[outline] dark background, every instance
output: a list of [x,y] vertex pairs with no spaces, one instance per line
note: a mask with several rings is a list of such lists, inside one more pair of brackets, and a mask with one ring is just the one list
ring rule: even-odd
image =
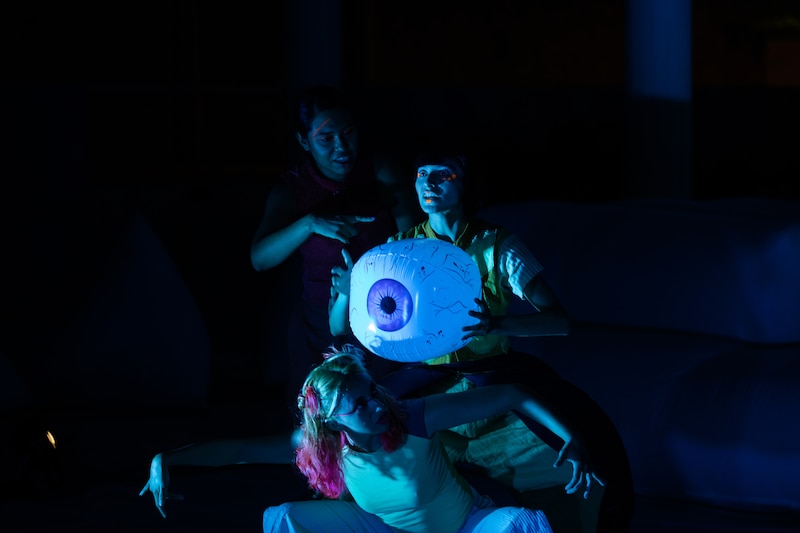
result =
[[[626,89],[626,2],[622,0],[531,2],[498,0],[490,3],[346,1],[216,2],[166,1],[134,3],[7,3],[0,11],[3,58],[0,97],[2,162],[2,348],[19,369],[32,369],[99,277],[123,227],[135,213],[143,215],[164,245],[195,299],[207,326],[216,363],[234,353],[260,362],[269,340],[258,337],[266,306],[274,307],[276,273],[256,274],[249,263],[249,243],[275,175],[293,161],[296,149],[288,127],[289,106],[297,88],[319,81],[340,85],[358,98],[367,142],[404,156],[432,136],[443,134],[464,141],[487,169],[486,203],[532,198],[588,202],[613,201],[639,194],[628,167],[631,98]],[[794,1],[695,0],[691,5],[691,102],[681,102],[680,115],[688,118],[689,163],[675,180],[690,184],[679,193],[699,201],[730,196],[799,197],[797,148],[800,137],[800,4]]]
[[[147,500],[136,498],[152,454],[208,436],[262,432],[280,419],[282,373],[292,353],[284,335],[288,311],[300,292],[286,282],[292,262],[265,273],[254,272],[249,259],[250,242],[274,178],[296,157],[296,144],[289,129],[290,105],[297,90],[318,81],[341,86],[358,101],[364,142],[407,158],[427,140],[442,135],[462,143],[478,163],[486,204],[531,198],[577,202],[614,202],[642,196],[678,196],[700,202],[729,197],[799,198],[800,94],[800,3],[795,0],[692,0],[690,16],[666,36],[691,42],[690,58],[676,67],[667,53],[663,73],[689,79],[690,95],[677,101],[640,99],[630,91],[629,59],[643,43],[630,42],[629,3],[654,6],[663,0],[598,0],[455,2],[446,1],[312,0],[242,2],[147,0],[140,2],[6,2],[0,9],[0,421],[0,470],[3,497],[56,496],[62,508],[18,507],[26,522],[54,520],[62,530],[74,516],[81,532],[84,515],[108,521],[108,532],[137,516],[171,529],[191,515],[208,522],[203,530],[234,529],[228,521],[238,518],[246,531],[259,520],[264,479],[281,479],[269,471],[236,471],[235,480],[186,478],[195,498],[164,523]],[[52,426],[60,439],[61,470],[40,458],[53,456],[41,433]],[[98,484],[83,500],[58,499],[96,481],[122,477],[124,486]],[[181,418],[185,406],[202,408],[200,416]],[[229,493],[216,510],[220,486]],[[287,496],[278,480],[276,502]]]

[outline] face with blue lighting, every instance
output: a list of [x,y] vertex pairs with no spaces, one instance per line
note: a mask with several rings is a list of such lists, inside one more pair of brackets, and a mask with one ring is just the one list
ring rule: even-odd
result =
[[335,181],[344,181],[346,175],[351,172],[355,164],[358,153],[358,131],[352,115],[348,110],[341,108],[335,108],[319,112],[312,121],[310,131],[304,136],[297,132],[297,139],[303,149],[309,152],[315,161],[320,172],[326,177]]
[[388,412],[385,405],[378,394],[376,383],[365,373],[354,373],[348,375],[342,389],[341,395],[334,414],[330,417],[330,421],[352,433],[364,435],[377,435],[386,431],[388,427]]
[[427,214],[448,211],[460,205],[462,192],[462,180],[455,170],[447,166],[439,165],[423,165],[418,168],[415,186],[421,209]]

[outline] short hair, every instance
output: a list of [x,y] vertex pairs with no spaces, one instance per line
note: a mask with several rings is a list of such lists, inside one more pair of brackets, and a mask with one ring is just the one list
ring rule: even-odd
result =
[[429,165],[445,166],[453,170],[459,175],[461,186],[461,202],[467,216],[471,216],[477,211],[481,204],[480,199],[481,195],[475,190],[476,183],[471,174],[471,166],[468,157],[460,149],[441,145],[427,148],[419,152],[416,157],[416,165],[415,170],[422,166]]

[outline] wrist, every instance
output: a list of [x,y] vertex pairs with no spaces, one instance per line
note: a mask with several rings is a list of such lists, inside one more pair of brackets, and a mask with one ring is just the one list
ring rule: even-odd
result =
[[503,316],[498,316],[492,315],[489,319],[487,324],[486,333],[495,335],[500,333]]
[[316,231],[316,216],[312,213],[308,213],[300,220],[304,223],[302,225],[304,236],[304,240],[313,235]]

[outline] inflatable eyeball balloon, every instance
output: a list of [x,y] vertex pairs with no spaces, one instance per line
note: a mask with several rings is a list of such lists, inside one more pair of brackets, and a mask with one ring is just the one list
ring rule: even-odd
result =
[[390,242],[374,247],[359,258],[352,268],[349,319],[352,332],[364,346],[378,356],[400,362],[416,362],[440,356],[463,347],[470,339],[464,340],[463,326],[475,324],[478,319],[469,315],[468,311],[480,309],[474,300],[481,297],[481,282],[478,267],[468,254],[456,246],[445,241],[427,238],[413,238]]

